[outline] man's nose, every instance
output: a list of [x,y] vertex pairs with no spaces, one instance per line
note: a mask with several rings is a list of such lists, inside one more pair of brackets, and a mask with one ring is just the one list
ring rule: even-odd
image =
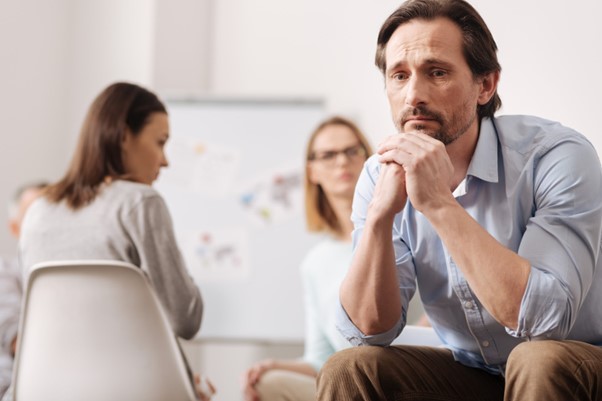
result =
[[412,107],[416,107],[427,103],[428,89],[428,85],[425,79],[414,73],[409,79],[405,87],[405,104],[406,104]]

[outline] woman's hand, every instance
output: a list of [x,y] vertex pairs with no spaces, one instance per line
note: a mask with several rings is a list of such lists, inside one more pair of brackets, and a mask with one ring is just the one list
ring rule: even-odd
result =
[[262,375],[269,370],[274,368],[275,364],[274,360],[268,359],[258,363],[254,365],[246,371],[243,378],[244,382],[244,391],[245,401],[260,401],[259,395],[255,388],[256,385],[259,381]]
[[207,377],[203,376],[202,377],[198,374],[195,374],[194,377],[195,389],[201,401],[210,401],[212,396],[217,392],[213,384]]

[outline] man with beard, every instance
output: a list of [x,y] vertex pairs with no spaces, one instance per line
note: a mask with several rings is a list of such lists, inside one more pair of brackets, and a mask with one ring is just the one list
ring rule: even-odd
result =
[[[376,64],[383,73],[391,111],[398,133],[387,138],[367,162],[357,185],[352,213],[354,250],[353,261],[340,290],[339,329],[353,345],[376,345],[381,347],[355,347],[336,354],[324,365],[318,380],[318,400],[602,400],[602,260],[600,253],[602,234],[602,173],[596,151],[584,136],[557,123],[530,116],[493,117],[502,103],[496,91],[501,69],[497,59],[495,41],[480,15],[464,0],[408,0],[383,23],[377,42]],[[417,285],[429,320],[445,346],[438,348],[401,346],[387,347],[405,326],[407,307]]]

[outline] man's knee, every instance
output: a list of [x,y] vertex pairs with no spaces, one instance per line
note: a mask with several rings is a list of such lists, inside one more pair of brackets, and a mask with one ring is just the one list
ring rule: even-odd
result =
[[389,362],[392,352],[391,348],[375,346],[361,346],[340,351],[331,356],[321,369],[317,379],[318,399],[322,400],[359,399],[385,399],[378,395],[383,393],[382,384],[388,382],[387,377],[391,375],[390,370],[383,367]]
[[388,382],[393,378],[397,379],[395,366],[399,367],[404,361],[397,358],[398,350],[393,347],[367,346],[360,346],[347,349],[338,352],[329,358],[322,368],[318,376],[318,388],[337,388],[343,386],[363,386],[368,383],[381,382],[379,383]]
[[567,369],[575,369],[571,365],[572,356],[570,348],[566,342],[549,340],[551,341],[533,341],[521,343],[510,353],[507,364],[507,371],[510,375],[514,372],[530,376],[546,376],[552,378],[559,374]]
[[319,373],[319,377],[338,377],[367,370],[372,370],[374,365],[382,360],[383,354],[387,352],[387,348],[375,346],[360,346],[346,349],[335,353],[326,362]]
[[525,342],[519,345],[510,353],[506,369],[506,400],[541,399],[557,400],[578,399],[602,399],[602,373],[602,350],[598,347],[576,341],[550,341]]

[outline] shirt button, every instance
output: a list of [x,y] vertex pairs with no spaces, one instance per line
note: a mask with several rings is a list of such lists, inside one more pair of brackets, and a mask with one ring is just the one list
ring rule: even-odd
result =
[[489,341],[485,340],[481,342],[482,346],[486,348],[487,347],[490,345]]
[[473,307],[473,303],[470,301],[466,301],[464,305],[466,309],[472,309]]

